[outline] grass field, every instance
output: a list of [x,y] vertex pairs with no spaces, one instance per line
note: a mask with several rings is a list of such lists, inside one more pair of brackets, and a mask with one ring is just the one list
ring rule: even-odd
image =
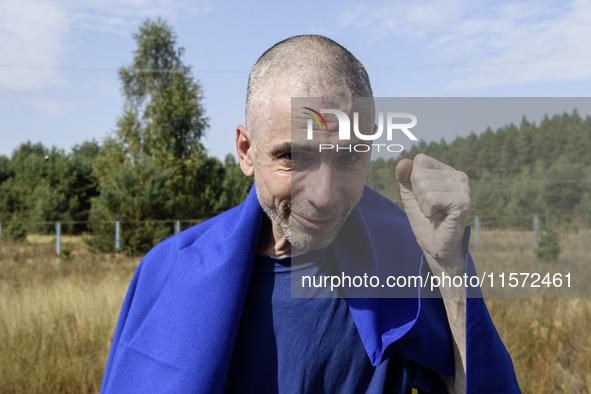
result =
[[[50,236],[29,237],[29,246],[2,243],[0,256],[0,393],[75,393],[98,392],[118,314],[129,282],[140,259],[113,255],[95,255],[88,252],[79,238],[65,239],[75,245],[69,261],[63,261],[54,256],[55,247]],[[591,393],[591,298],[578,299],[487,299],[491,315],[514,361],[519,382],[524,393]],[[531,250],[531,232],[492,231],[481,233],[482,247],[472,253],[480,269],[490,270],[510,267],[516,260],[532,269],[542,269]],[[561,234],[564,253],[555,265],[575,260],[580,270],[589,263],[591,231]]]
[[89,254],[82,243],[76,242],[70,261],[62,261],[55,256],[55,245],[46,241],[41,243],[33,237],[29,246],[3,245],[0,254],[0,355],[0,392],[13,393],[75,393],[98,392],[116,321],[128,284],[139,262],[138,258]]
[[[486,300],[490,313],[500,335],[513,359],[518,379],[523,393],[591,393],[591,298],[496,298]],[[562,252],[555,263],[541,263],[536,260],[533,249],[533,234],[529,232],[505,230],[483,232],[479,251],[471,245],[472,255],[480,272],[559,272],[572,271],[573,285],[583,289],[582,293],[589,294],[590,287],[591,245],[591,230],[561,232],[560,236]],[[552,289],[542,287],[537,289],[540,296],[547,297],[552,294]]]

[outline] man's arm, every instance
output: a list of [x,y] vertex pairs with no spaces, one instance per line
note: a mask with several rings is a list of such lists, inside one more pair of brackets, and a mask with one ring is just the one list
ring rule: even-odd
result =
[[[467,175],[426,155],[420,154],[412,161],[405,159],[398,164],[396,173],[401,189],[401,195],[407,216],[418,243],[433,274],[440,277],[444,276],[464,276],[466,252],[462,243],[470,204],[470,191]],[[453,339],[455,368],[455,377],[444,379],[448,390],[453,393],[465,393],[466,373],[466,309],[465,288],[442,287],[440,288]]]
[[[463,287],[457,289],[443,286],[440,290],[442,295],[449,324],[453,339],[455,376],[451,377],[443,376],[444,382],[449,393],[466,393],[466,305],[465,290]],[[432,268],[440,266],[436,259],[427,254],[425,257],[434,275],[441,277],[444,273],[449,276],[453,274],[450,273]],[[465,257],[453,264],[464,264]]]

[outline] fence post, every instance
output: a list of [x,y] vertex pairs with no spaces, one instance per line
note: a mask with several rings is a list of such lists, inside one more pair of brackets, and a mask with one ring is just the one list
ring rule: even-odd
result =
[[180,222],[181,221],[177,220],[176,219],[174,229],[174,233],[175,235],[180,233]]
[[120,250],[120,222],[118,221],[116,221],[115,226],[115,252],[119,252]]
[[56,224],[56,252],[57,256],[60,256],[61,254],[61,223],[58,221]]
[[533,219],[533,235],[534,249],[537,249],[538,247],[538,240],[539,224],[539,220],[537,215],[535,215]]
[[475,219],[475,223],[474,227],[475,227],[474,231],[475,249],[479,249],[480,247],[480,232],[481,224],[479,216],[476,216]]

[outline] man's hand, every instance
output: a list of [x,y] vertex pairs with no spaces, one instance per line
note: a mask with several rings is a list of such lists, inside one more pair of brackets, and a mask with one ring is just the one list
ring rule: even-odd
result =
[[446,264],[451,264],[463,255],[462,242],[470,204],[470,191],[467,175],[424,154],[418,154],[414,160],[404,159],[397,164],[396,175],[401,187],[401,195],[405,210],[418,243],[426,255],[430,255],[445,268],[453,268]]

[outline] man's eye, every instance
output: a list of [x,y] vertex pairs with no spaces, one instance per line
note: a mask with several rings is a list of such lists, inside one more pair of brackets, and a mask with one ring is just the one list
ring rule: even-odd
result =
[[291,161],[296,161],[301,159],[302,157],[302,153],[297,151],[293,151],[289,153],[289,157]]
[[302,159],[303,157],[302,153],[297,151],[290,151],[292,152],[285,153],[283,156],[283,158],[289,161],[297,161]]
[[340,155],[338,159],[339,162],[344,163],[353,163],[357,161],[358,159],[359,158],[357,154],[353,153],[345,153],[347,154]]

